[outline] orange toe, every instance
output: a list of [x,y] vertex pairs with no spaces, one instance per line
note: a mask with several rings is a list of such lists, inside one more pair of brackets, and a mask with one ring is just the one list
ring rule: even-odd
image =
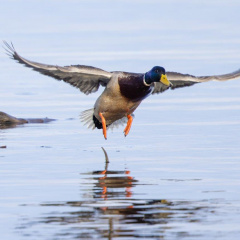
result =
[[104,117],[100,111],[99,115],[102,121],[103,133],[105,139],[107,139],[107,134],[106,121]]
[[128,120],[127,125],[124,130],[125,136],[127,136],[131,128],[132,123],[133,119],[134,118],[130,115],[127,115]]

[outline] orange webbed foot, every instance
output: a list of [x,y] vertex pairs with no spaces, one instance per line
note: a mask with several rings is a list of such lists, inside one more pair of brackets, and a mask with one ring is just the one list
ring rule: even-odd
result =
[[103,133],[105,139],[107,140],[107,134],[106,121],[104,117],[100,111],[99,115],[102,121]]
[[127,115],[128,120],[126,128],[124,130],[125,138],[127,136],[131,128],[132,123],[133,119],[134,118],[130,115]]

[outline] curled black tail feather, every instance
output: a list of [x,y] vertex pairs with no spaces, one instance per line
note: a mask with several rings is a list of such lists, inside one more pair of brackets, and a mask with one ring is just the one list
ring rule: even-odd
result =
[[[94,123],[96,128],[101,129],[103,128],[102,124],[95,116],[94,114],[93,117],[93,121]],[[106,125],[107,128],[109,125]]]
[[95,127],[99,128],[97,129],[102,129],[103,128],[102,124],[95,116],[94,114],[93,117],[93,121],[95,125]]

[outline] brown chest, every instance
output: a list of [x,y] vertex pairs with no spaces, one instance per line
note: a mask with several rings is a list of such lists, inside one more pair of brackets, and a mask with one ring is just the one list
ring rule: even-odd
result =
[[135,76],[128,76],[120,77],[118,78],[118,82],[120,89],[121,94],[125,97],[133,101],[140,101],[147,97],[151,92],[151,87],[147,86],[144,85],[143,80],[143,75],[137,75]]

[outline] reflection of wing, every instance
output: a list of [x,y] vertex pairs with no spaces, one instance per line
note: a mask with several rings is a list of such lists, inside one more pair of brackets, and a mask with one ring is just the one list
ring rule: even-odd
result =
[[197,77],[192,75],[187,74],[183,74],[174,72],[167,72],[166,74],[168,79],[172,84],[172,86],[168,87],[159,82],[158,83],[154,83],[154,87],[153,94],[155,93],[159,93],[163,92],[169,88],[171,89],[180,88],[188,86],[191,86],[197,83],[205,82],[214,80],[217,81],[225,81],[234,79],[240,77],[240,69],[232,73],[222,75],[204,76]]
[[15,50],[13,46],[4,41],[6,47],[5,49],[10,57],[16,60],[20,63],[26,65],[24,66],[29,67],[34,70],[46,75],[53,77],[58,80],[62,80],[70,84],[75,87],[79,88],[83,93],[87,94],[98,91],[99,85],[106,86],[110,79],[113,74],[105,71],[101,69],[89,66],[78,65],[66,66],[63,67],[43,64],[30,61],[20,56]]

